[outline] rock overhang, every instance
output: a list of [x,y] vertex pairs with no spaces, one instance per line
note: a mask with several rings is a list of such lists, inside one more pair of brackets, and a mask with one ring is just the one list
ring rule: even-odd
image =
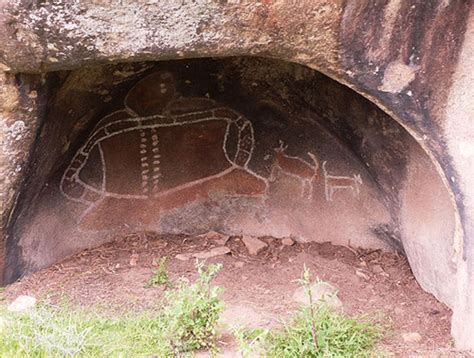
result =
[[[456,209],[455,252],[465,260],[470,260],[471,245],[466,236],[471,230],[470,210],[464,206],[470,195],[465,186],[463,176],[470,174],[469,164],[458,164],[453,142],[446,130],[452,121],[445,109],[455,76],[457,60],[464,43],[464,34],[469,23],[471,7],[467,2],[436,2],[421,4],[414,1],[390,1],[385,4],[362,4],[358,1],[338,2],[321,1],[315,6],[310,1],[292,5],[284,1],[225,4],[202,2],[164,3],[159,6],[154,2],[135,4],[124,2],[112,8],[107,2],[23,3],[4,2],[1,9],[0,22],[5,45],[0,49],[3,74],[4,102],[2,109],[5,137],[3,148],[4,158],[17,158],[5,162],[5,175],[2,190],[4,197],[2,213],[4,224],[8,221],[14,205],[29,149],[42,118],[40,101],[45,101],[41,73],[70,69],[101,63],[136,62],[140,61],[235,55],[267,56],[304,64],[326,74],[362,94],[387,112],[410,133],[428,154],[449,192]],[[17,135],[22,127],[24,135]]]

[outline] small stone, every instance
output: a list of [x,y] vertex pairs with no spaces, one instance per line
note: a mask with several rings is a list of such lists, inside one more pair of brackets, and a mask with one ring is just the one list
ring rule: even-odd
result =
[[35,298],[31,296],[24,295],[20,295],[11,303],[10,304],[7,309],[11,312],[23,312],[32,308],[36,305],[36,298]]
[[232,251],[228,247],[224,246],[220,246],[212,249],[208,251],[199,252],[192,255],[192,257],[200,259],[205,259],[213,257],[228,254]]
[[356,276],[357,276],[365,280],[369,280],[369,276],[362,271],[363,270],[358,269],[357,268],[355,272]]
[[421,336],[418,332],[409,332],[401,334],[403,339],[405,343],[415,343],[421,341],[422,337]]
[[228,241],[230,238],[230,236],[224,236],[220,239],[216,240],[216,242],[218,245],[222,245],[222,246],[226,245]]
[[404,314],[405,312],[405,310],[399,307],[396,307],[394,310],[394,312],[395,314],[400,316]]
[[236,268],[243,268],[245,264],[244,262],[238,261],[239,262],[235,262],[234,265]]
[[[336,288],[329,284],[325,282],[315,282],[310,285],[310,288],[313,304],[316,304],[324,302],[333,310],[338,310],[342,309],[343,304],[337,296],[337,292]],[[309,305],[310,301],[307,287],[300,287],[293,293],[293,300],[297,302],[305,305]]]
[[380,274],[384,273],[384,271],[381,265],[377,264],[371,267],[372,272],[374,272],[376,274]]
[[133,254],[130,256],[130,260],[129,262],[130,266],[134,267],[135,266],[137,265],[139,256],[137,255],[139,254]]
[[11,70],[11,68],[5,64],[0,62],[0,72],[7,72]]
[[295,243],[293,239],[289,238],[285,238],[281,240],[282,244],[282,245],[287,246],[291,246],[295,244],[293,243]]
[[243,235],[242,240],[246,247],[250,255],[256,256],[257,255],[264,249],[269,245],[257,238],[249,236],[244,236]]
[[192,258],[192,255],[188,253],[184,253],[186,254],[178,254],[174,257],[177,259],[181,261],[187,261]]

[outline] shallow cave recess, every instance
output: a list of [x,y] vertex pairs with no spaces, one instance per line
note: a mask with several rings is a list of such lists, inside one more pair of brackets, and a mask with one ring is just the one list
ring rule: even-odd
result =
[[12,282],[21,276],[48,266],[75,252],[102,244],[117,236],[139,231],[152,231],[157,233],[198,235],[213,230],[232,235],[291,237],[300,242],[329,242],[348,246],[399,251],[407,255],[412,269],[422,287],[450,306],[454,299],[452,249],[454,211],[447,191],[433,163],[414,138],[395,120],[356,92],[316,71],[300,65],[272,59],[244,57],[155,62],[109,64],[47,74],[44,79],[44,113],[25,182],[11,221],[7,249],[6,282]]

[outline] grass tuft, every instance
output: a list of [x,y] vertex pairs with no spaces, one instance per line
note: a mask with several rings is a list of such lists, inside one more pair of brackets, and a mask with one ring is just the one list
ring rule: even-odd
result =
[[[269,350],[269,355],[291,357],[300,356],[309,357],[370,356],[370,352],[373,348],[380,337],[379,328],[365,316],[351,317],[340,314],[333,313],[326,305],[320,305],[315,308],[315,321],[312,320],[310,309],[307,307],[303,308],[290,323],[285,326],[283,330],[269,335],[269,342],[271,346]],[[313,323],[318,333],[317,338],[317,347],[313,341],[312,328]]]
[[[252,329],[239,329],[234,333],[242,356],[254,356],[255,352],[266,352],[261,356],[277,357],[373,357],[373,350],[376,344],[382,336],[380,327],[366,316],[349,317],[345,315],[332,312],[324,303],[314,308],[313,314],[308,307],[304,307],[281,329],[272,330],[260,328]],[[313,339],[313,327],[318,331],[316,346]]]
[[170,282],[169,276],[167,272],[166,265],[166,257],[162,257],[159,262],[157,270],[153,270],[153,274],[152,276],[145,285],[144,287],[147,288],[151,288],[155,286],[164,285],[168,285]]

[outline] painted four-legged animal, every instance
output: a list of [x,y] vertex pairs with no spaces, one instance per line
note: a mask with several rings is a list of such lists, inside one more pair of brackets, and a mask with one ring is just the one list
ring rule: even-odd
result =
[[275,181],[277,176],[277,172],[283,173],[300,180],[302,188],[301,196],[311,199],[313,195],[313,181],[317,178],[319,166],[318,160],[314,154],[307,152],[308,156],[313,160],[313,164],[309,163],[301,158],[287,155],[285,152],[287,148],[281,140],[280,142],[280,146],[273,149],[276,153],[276,159],[273,165],[269,179],[271,181]]
[[360,174],[355,174],[351,177],[343,176],[339,176],[333,175],[328,173],[326,167],[326,161],[324,161],[322,165],[323,172],[324,176],[325,190],[326,201],[333,201],[334,193],[338,190],[344,189],[348,189],[352,191],[354,195],[358,195],[360,191],[360,187],[362,184],[362,180]]

